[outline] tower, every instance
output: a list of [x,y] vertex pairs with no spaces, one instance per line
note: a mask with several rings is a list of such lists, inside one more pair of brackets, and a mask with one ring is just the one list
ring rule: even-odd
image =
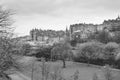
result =
[[69,37],[70,35],[70,33],[67,27],[66,26],[66,30],[65,35]]
[[117,16],[116,20],[120,20],[120,16],[118,14],[118,18]]

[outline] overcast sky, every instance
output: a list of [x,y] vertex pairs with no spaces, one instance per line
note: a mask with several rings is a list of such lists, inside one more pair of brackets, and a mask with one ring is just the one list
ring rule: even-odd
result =
[[15,32],[19,34],[17,35],[28,35],[30,30],[34,28],[48,29],[59,30],[65,30],[66,26],[69,27],[70,24],[81,23],[91,23],[98,24],[102,23],[104,19],[115,19],[120,13],[120,0],[0,0],[0,5],[2,5],[7,8],[9,8],[15,10],[16,13],[13,18],[14,18],[15,22],[13,26],[15,26],[16,27]]

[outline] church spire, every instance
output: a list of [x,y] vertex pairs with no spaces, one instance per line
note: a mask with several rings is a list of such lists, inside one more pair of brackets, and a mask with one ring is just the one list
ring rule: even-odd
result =
[[120,20],[120,17],[118,13],[118,18],[117,16],[116,20]]
[[67,27],[66,28],[66,36],[69,36],[69,31]]

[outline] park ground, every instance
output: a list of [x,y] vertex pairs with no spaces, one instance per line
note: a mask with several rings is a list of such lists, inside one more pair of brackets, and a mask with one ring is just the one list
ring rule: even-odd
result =
[[[55,69],[59,69],[61,72],[63,77],[67,80],[72,80],[72,77],[77,70],[79,73],[79,80],[92,80],[93,77],[95,73],[96,73],[99,79],[101,80],[105,80],[104,71],[104,67],[100,66],[92,65],[90,63],[90,65],[83,63],[79,63],[70,61],[66,61],[66,68],[62,68],[62,61],[58,61],[54,62],[45,62],[45,66],[46,64],[49,68],[50,72],[54,71]],[[32,66],[33,61],[34,61],[34,70],[33,74],[34,80],[41,80],[41,75],[42,77],[41,73],[42,69],[41,71],[42,62],[40,61],[29,60],[29,59],[26,58],[26,60],[22,59],[20,59],[20,61],[23,65],[23,70],[10,75],[10,76],[12,79],[13,80],[31,80],[31,72],[32,74],[31,70],[33,65]],[[120,71],[116,69],[112,69],[112,74],[114,78],[114,80],[120,80]]]

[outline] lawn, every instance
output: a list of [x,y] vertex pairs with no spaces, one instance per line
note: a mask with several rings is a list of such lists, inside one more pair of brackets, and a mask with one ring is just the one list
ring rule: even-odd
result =
[[[61,73],[62,77],[63,77],[67,80],[73,80],[72,77],[76,71],[79,71],[79,80],[92,80],[94,74],[96,73],[99,78],[99,80],[105,80],[104,77],[105,79],[103,71],[103,67],[91,65],[83,64],[85,63],[80,63],[69,61],[66,62],[67,66],[66,64],[66,68],[62,68],[62,62],[60,61],[56,61],[58,62],[45,62],[45,63],[49,68],[49,72],[54,72],[54,70],[60,70],[62,74]],[[38,61],[35,61],[34,64],[34,73],[33,71],[34,76],[34,80],[42,80],[42,69],[41,71],[42,62]],[[20,73],[24,73],[22,74],[30,78],[31,78],[31,69],[33,65],[29,63],[30,64],[25,63],[27,64],[24,64],[24,67],[22,72]],[[120,75],[120,71],[116,70],[112,70],[112,73],[114,77],[114,80],[120,80],[120,76],[118,75]]]

